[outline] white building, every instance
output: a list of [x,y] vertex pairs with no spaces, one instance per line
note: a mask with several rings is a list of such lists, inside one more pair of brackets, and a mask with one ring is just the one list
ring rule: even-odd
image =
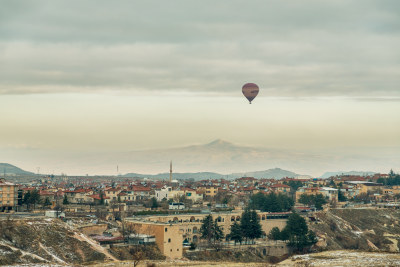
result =
[[179,202],[177,203],[170,203],[169,205],[169,209],[172,210],[183,210],[185,207],[184,203],[179,203]]

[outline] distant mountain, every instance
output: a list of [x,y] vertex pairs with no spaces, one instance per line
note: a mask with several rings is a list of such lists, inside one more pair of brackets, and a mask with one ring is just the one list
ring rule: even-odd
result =
[[13,165],[6,163],[0,163],[0,173],[1,177],[4,173],[7,175],[34,175],[34,173],[23,170]]
[[[226,176],[221,174],[210,172],[199,172],[197,173],[173,173],[173,179],[192,179],[196,180],[209,179],[215,179],[226,178]],[[161,180],[165,180],[169,179],[169,173],[162,173],[153,175],[149,174],[148,174],[129,173],[122,176],[126,177],[139,178],[148,178]]]
[[328,178],[333,176],[346,175],[363,176],[368,176],[373,175],[377,172],[373,172],[365,171],[367,172],[357,171],[349,171],[347,172],[343,171],[339,171],[337,172],[326,172],[319,178]]
[[[160,174],[163,179],[169,178],[169,166],[172,159],[174,173],[178,179],[180,173],[184,176],[190,175],[195,178],[205,176],[210,178],[225,177],[232,174],[236,176],[249,175],[265,177],[290,177],[295,175],[291,173],[272,174],[252,172],[256,170],[270,170],[278,167],[284,170],[290,170],[298,174],[307,174],[317,177],[328,170],[362,170],[366,169],[377,172],[388,172],[400,163],[400,147],[392,147],[388,149],[358,149],[342,148],[326,149],[306,148],[301,150],[297,149],[270,148],[267,143],[260,143],[255,146],[249,146],[232,143],[218,139],[208,143],[169,148],[126,151],[77,151],[29,150],[0,150],[0,160],[4,162],[24,162],[23,168],[33,170],[40,165],[42,173],[66,173],[70,175],[114,175],[122,173],[151,174],[145,176]],[[204,174],[205,169],[211,173]],[[334,172],[329,175],[343,172]]]
[[[309,153],[305,153],[289,150],[243,146],[217,139],[216,141],[201,145],[196,145],[174,148],[136,151],[117,153],[113,155],[104,156],[100,161],[96,155],[96,164],[105,166],[111,162],[117,162],[121,170],[133,170],[136,174],[145,173],[158,173],[164,178],[170,177],[168,175],[170,159],[173,163],[173,170],[178,179],[180,173],[185,176],[189,174],[195,178],[204,175],[204,170],[208,170],[213,172],[205,175],[211,178],[224,177],[229,174],[234,174],[235,177],[250,173],[256,176],[273,177],[299,176],[291,172],[285,173],[274,173],[270,170],[279,167],[288,170],[297,170],[298,172],[307,173],[308,168],[319,156]],[[268,170],[268,173],[262,173],[254,172],[254,170]],[[87,163],[94,161],[94,160],[87,158],[83,161]]]
[[290,171],[279,169],[281,168],[273,168],[275,169],[271,169],[263,171],[259,171],[242,173],[234,173],[228,176],[237,177],[242,177],[247,176],[257,178],[272,178],[279,179],[287,177],[290,178],[302,177],[307,178],[311,178],[311,176],[307,175],[301,175]]
[[[222,179],[220,178],[229,179],[233,179],[248,176],[248,177],[263,178],[271,178],[280,179],[286,177],[295,178],[300,176],[305,177],[311,177],[309,176],[300,175],[290,171],[283,170],[279,168],[269,169],[270,170],[252,172],[244,173],[234,173],[226,175],[212,172],[187,173],[173,173],[173,179],[192,179],[196,180],[209,179]],[[169,173],[162,173],[154,175],[150,175],[133,173],[129,173],[122,176],[127,177],[147,178],[156,179],[169,179]]]

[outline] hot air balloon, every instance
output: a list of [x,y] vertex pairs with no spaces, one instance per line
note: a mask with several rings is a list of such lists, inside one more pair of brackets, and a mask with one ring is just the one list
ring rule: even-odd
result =
[[259,91],[259,87],[254,83],[247,83],[243,85],[242,90],[243,95],[248,99],[250,104],[251,104],[251,101],[257,96]]

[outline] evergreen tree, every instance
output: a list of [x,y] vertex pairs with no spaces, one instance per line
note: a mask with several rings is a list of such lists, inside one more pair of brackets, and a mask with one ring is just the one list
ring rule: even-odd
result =
[[159,205],[156,198],[154,197],[152,198],[151,199],[151,209],[155,209],[159,207]]
[[265,203],[264,209],[265,211],[274,212],[278,212],[282,211],[280,206],[279,203],[277,195],[273,192],[271,192],[271,193],[267,195],[267,200]]
[[343,201],[347,201],[347,199],[343,194],[341,190],[341,187],[339,187],[338,190],[338,201],[343,202]]
[[292,213],[289,217],[286,226],[282,232],[286,233],[281,235],[286,235],[285,239],[289,241],[288,245],[295,249],[295,250],[302,251],[309,247],[317,242],[317,240],[314,232],[308,229],[305,219],[296,213]]
[[29,191],[26,193],[25,194],[23,198],[23,203],[26,204],[27,208],[28,209],[29,209],[31,202],[30,203],[31,199],[31,192]]
[[212,246],[217,249],[219,241],[224,237],[223,233],[221,229],[218,225],[216,220],[214,221],[212,217],[212,215],[209,215],[204,218],[203,223],[200,229],[201,237],[202,239],[206,239],[209,245]]
[[322,205],[326,204],[328,202],[322,194],[312,195],[302,194],[301,196],[300,194],[299,202],[306,205],[315,205],[315,206],[318,210],[322,209]]
[[253,240],[262,236],[263,232],[259,220],[257,213],[253,210],[246,209],[242,214],[240,225],[242,232],[243,237],[246,238],[246,242],[248,239]]
[[99,203],[100,205],[104,205],[105,203],[104,197],[104,193],[101,191],[100,190],[99,197],[100,195],[100,199]]
[[284,184],[286,184],[290,186],[293,191],[297,191],[298,188],[303,186],[303,183],[300,181],[294,181],[292,180],[287,183],[288,182],[284,182]]
[[311,205],[311,195],[305,194],[301,194],[299,199],[299,203],[305,204],[306,205]]
[[45,207],[51,206],[52,204],[50,201],[49,197],[46,197],[44,202],[43,205]]
[[243,239],[242,230],[240,224],[239,224],[235,221],[233,225],[231,227],[231,232],[230,232],[229,237],[232,241],[233,239],[235,243],[235,246],[238,241],[241,245],[241,243]]
[[316,209],[320,210],[322,209],[322,205],[326,204],[327,202],[327,200],[325,198],[322,194],[318,194],[314,196],[314,200],[313,201],[316,208]]
[[64,194],[63,205],[68,205],[69,203],[69,202],[68,198],[66,194]]
[[35,210],[36,204],[39,204],[41,199],[40,200],[40,195],[38,190],[35,189],[31,191],[30,199],[30,203],[34,205],[34,208]]
[[23,198],[23,194],[22,190],[18,190],[18,199],[17,197],[18,201],[18,206],[22,206],[24,200]]
[[248,206],[248,208],[252,209],[261,210],[263,209],[264,203],[266,200],[266,198],[264,194],[260,192],[256,194],[255,194],[250,198],[250,202]]
[[291,209],[293,207],[294,203],[292,199],[288,196],[284,194],[277,194],[273,192],[272,192],[267,195],[264,194],[260,192],[254,195],[250,198],[250,200],[249,204],[247,208],[249,209],[265,211],[270,212],[278,212],[287,211]]
[[279,228],[277,227],[273,227],[268,235],[268,238],[272,240],[281,240],[281,232]]

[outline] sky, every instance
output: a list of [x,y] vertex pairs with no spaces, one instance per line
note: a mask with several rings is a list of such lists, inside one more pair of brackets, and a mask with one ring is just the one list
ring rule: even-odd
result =
[[[218,138],[242,145],[335,153],[339,156],[353,151],[400,156],[400,2],[396,0],[268,1],[238,1],[232,0],[210,1],[171,0],[167,1],[33,1],[3,0],[0,9],[0,162],[7,162],[32,171],[40,166],[44,170],[79,174],[79,160],[66,169],[54,166],[50,159],[62,162],[87,153],[108,153],[174,147],[206,143]],[[260,93],[250,106],[242,94],[241,86],[249,81],[259,85]],[[365,165],[366,169],[387,172],[387,166],[377,162],[376,166]],[[398,164],[392,168],[400,171]]]

